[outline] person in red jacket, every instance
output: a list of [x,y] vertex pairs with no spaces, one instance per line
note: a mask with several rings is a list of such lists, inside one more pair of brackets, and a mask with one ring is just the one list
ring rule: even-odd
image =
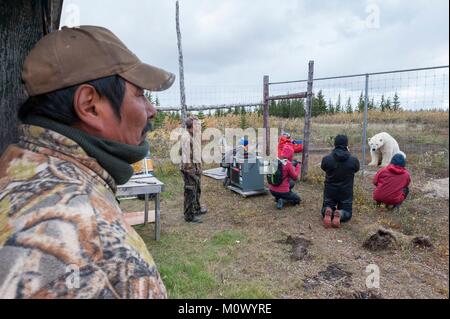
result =
[[[297,161],[293,161],[294,150],[291,145],[285,145],[283,148],[280,159],[282,162],[282,183],[277,186],[269,184],[269,188],[272,195],[274,196],[277,203],[277,208],[282,209],[285,202],[292,203],[290,204],[296,205],[300,204],[301,200],[300,196],[292,191],[293,187],[295,186],[295,182],[298,178],[300,174],[300,165]],[[289,183],[291,179],[293,182]]]
[[291,140],[291,137],[289,133],[285,132],[283,132],[279,139],[278,146],[278,156],[280,159],[282,155],[283,147],[286,145],[290,145],[293,149],[294,153],[301,153],[303,150],[303,145],[295,141]]
[[410,175],[408,171],[405,167],[406,162],[405,157],[401,154],[395,154],[388,166],[378,171],[374,178],[373,183],[376,187],[373,193],[373,199],[379,204],[384,203],[388,207],[392,205],[394,208],[399,206],[406,198],[409,193]]

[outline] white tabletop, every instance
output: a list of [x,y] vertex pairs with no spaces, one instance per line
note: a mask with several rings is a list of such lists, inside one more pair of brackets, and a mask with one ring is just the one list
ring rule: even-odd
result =
[[160,193],[164,191],[164,184],[155,177],[151,176],[144,176],[134,175],[126,184],[118,186],[116,196],[125,196],[147,194],[153,194]]

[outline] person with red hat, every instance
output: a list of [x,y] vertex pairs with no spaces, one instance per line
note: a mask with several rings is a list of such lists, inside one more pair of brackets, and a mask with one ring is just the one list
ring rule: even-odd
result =
[[300,196],[292,191],[296,181],[300,175],[300,166],[297,161],[293,160],[294,150],[291,145],[284,145],[279,161],[281,168],[281,182],[279,185],[275,185],[269,184],[269,189],[272,195],[274,196],[277,203],[277,209],[282,209],[285,202],[290,203],[296,205],[300,204],[301,200]]
[[293,149],[294,153],[301,153],[303,150],[303,145],[300,141],[296,141],[291,139],[291,135],[287,132],[283,132],[280,137],[278,143],[278,157],[281,158],[283,149],[285,145],[290,145]]

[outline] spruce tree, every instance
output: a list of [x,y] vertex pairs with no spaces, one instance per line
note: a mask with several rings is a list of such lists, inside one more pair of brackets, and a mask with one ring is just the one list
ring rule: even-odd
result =
[[392,104],[390,99],[389,97],[386,101],[385,105],[385,109],[388,111],[391,111],[392,109]]
[[327,113],[332,114],[336,113],[335,112],[335,108],[330,98],[329,100],[327,109]]
[[248,128],[248,125],[246,113],[242,112],[241,111],[240,118],[240,128],[244,130]]
[[401,106],[399,98],[397,91],[394,96],[392,108],[392,110],[396,112],[401,110]]
[[258,106],[257,109],[257,114],[259,117],[263,115],[263,106]]
[[380,108],[382,112],[385,112],[386,110],[386,103],[384,95],[382,95],[380,104]]
[[358,112],[364,112],[365,106],[365,100],[363,94],[363,92],[361,92],[358,102],[357,108]]
[[369,110],[373,110],[377,108],[376,107],[375,102],[373,97],[369,102],[368,104],[368,108]]
[[305,107],[305,103],[304,99],[301,99],[299,102],[299,117],[305,117],[306,111]]
[[341,94],[339,93],[335,108],[335,112],[338,113],[342,112],[343,110],[341,104]]
[[317,95],[313,97],[312,113],[312,117],[315,117],[320,115],[326,113],[327,108],[327,104],[325,100],[324,96],[321,90],[320,90]]
[[346,108],[345,107],[346,113],[350,114],[353,113],[353,108],[351,102],[351,97],[349,97],[347,101]]

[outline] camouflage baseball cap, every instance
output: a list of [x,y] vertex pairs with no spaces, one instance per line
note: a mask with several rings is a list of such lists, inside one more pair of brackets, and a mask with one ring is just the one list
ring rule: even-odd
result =
[[54,91],[75,85],[113,75],[118,75],[133,84],[141,88],[153,91],[162,91],[168,89],[173,83],[176,75],[151,65],[144,63],[121,42],[112,32],[105,28],[94,26],[81,26],[74,28],[63,27],[60,31],[51,32],[39,41],[31,51],[25,60],[23,67],[22,76],[27,91],[30,96],[34,96]]

